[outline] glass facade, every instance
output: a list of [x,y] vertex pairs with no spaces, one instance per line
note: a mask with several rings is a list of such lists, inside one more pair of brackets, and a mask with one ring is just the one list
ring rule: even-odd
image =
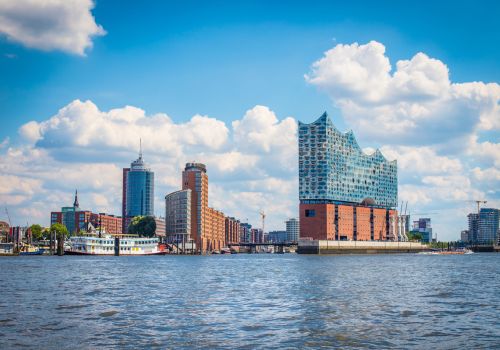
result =
[[368,204],[386,208],[393,208],[397,206],[397,162],[386,160],[379,150],[370,155],[365,154],[359,146],[352,132],[342,133],[337,130],[325,112],[322,116],[313,123],[307,124],[299,122],[299,196],[302,203],[336,203],[340,202],[355,203],[367,202]]
[[498,239],[499,223],[500,213],[499,209],[487,208],[481,208],[479,213],[478,230],[477,239],[478,243],[485,244],[492,244],[496,243]]
[[140,156],[137,160],[132,163],[130,169],[127,173],[126,190],[126,216],[130,218],[137,216],[154,216],[154,174],[145,164]]

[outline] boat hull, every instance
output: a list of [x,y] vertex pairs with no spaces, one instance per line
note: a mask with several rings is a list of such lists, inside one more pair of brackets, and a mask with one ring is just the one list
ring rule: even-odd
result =
[[19,255],[42,255],[44,253],[45,249],[39,249],[38,251],[26,252],[20,252]]
[[[69,251],[65,251],[64,254],[67,255],[91,256],[115,256],[113,252],[111,254],[95,253],[81,252]],[[118,256],[137,256],[156,255],[164,255],[167,253],[163,251],[158,251],[160,252],[143,253],[131,254],[121,254]]]

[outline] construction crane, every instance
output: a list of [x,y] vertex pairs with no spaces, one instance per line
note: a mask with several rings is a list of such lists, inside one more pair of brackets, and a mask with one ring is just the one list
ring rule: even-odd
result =
[[466,202],[472,202],[477,204],[477,212],[479,215],[480,211],[480,206],[481,204],[485,204],[488,202],[485,200],[469,200]]
[[264,236],[265,220],[266,215],[262,209],[260,212],[260,214],[262,222],[262,233]]
[[7,207],[5,207],[5,211],[9,222],[9,226],[12,227],[12,225],[9,213]]

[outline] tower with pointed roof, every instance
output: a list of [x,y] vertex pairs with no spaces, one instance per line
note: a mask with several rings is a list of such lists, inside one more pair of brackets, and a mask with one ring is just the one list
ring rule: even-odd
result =
[[77,190],[75,190],[75,196],[73,206],[75,209],[75,210],[79,209],[78,194]]
[[123,225],[122,229],[123,233],[127,233],[131,220],[136,216],[154,216],[154,173],[146,164],[143,159],[142,146],[142,140],[140,140],[139,154],[137,159],[131,163],[130,168],[123,168],[123,188],[122,192],[123,200],[122,209]]

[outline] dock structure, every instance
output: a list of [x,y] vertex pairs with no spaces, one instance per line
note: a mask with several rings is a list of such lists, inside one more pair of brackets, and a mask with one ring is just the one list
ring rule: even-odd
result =
[[416,253],[429,250],[429,248],[419,242],[402,242],[380,241],[350,241],[328,240],[299,240],[297,253],[302,254],[378,254],[401,253]]

